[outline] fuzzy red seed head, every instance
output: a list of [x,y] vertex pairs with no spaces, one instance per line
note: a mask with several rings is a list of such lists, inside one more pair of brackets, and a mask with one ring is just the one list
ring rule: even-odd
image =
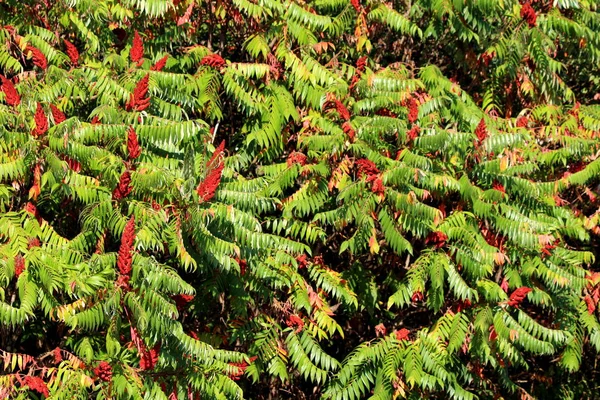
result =
[[49,396],[49,391],[47,386],[45,382],[41,378],[27,375],[23,380],[23,386],[27,386],[29,389],[47,397]]
[[407,101],[406,105],[408,110],[408,119],[409,123],[413,124],[418,120],[419,108],[418,110],[419,104],[418,106],[417,100],[411,97]]
[[94,373],[96,377],[105,382],[110,382],[112,378],[112,369],[111,365],[107,362],[102,360],[94,370]]
[[66,120],[66,117],[64,113],[53,104],[50,104],[51,111],[55,124],[59,124]]
[[503,185],[497,181],[494,181],[493,185],[492,186],[493,189],[499,191],[503,193],[506,193],[505,189]]
[[156,62],[150,69],[153,71],[162,71],[162,70],[165,66],[168,59],[169,55],[167,54]]
[[300,332],[303,328],[304,327],[304,323],[303,319],[298,316],[299,315],[291,314],[286,321],[286,325],[289,327],[296,327],[296,333]]
[[527,117],[525,116],[521,116],[517,118],[516,122],[516,126],[526,128],[528,125],[529,121]]
[[417,125],[413,125],[413,127],[408,131],[407,132],[407,138],[410,140],[408,141],[412,141],[418,137],[420,133],[420,127]]
[[62,355],[61,350],[60,348],[56,347],[53,352],[54,358],[55,359],[55,363],[60,363],[63,359]]
[[528,0],[526,3],[522,5],[520,13],[522,19],[526,21],[530,28],[531,27],[535,27],[536,25],[537,15],[530,2]]
[[291,166],[295,164],[302,166],[306,165],[307,161],[307,156],[304,154],[300,152],[294,152],[290,153],[287,159],[287,166]]
[[223,162],[215,168],[209,171],[206,177],[198,186],[196,190],[201,202],[205,202],[209,201],[213,198],[220,183],[221,177],[224,166]]
[[365,56],[362,56],[357,60],[356,67],[359,72],[364,72],[365,69],[367,65],[367,60],[369,59]]
[[482,118],[476,128],[475,132],[478,142],[477,144],[479,145],[487,138],[488,134],[487,127],[484,119]]
[[410,336],[410,332],[408,329],[404,328],[401,329],[395,332],[396,338],[397,340],[401,341],[408,340],[409,334]]
[[77,65],[78,63],[79,57],[79,53],[75,45],[74,45],[69,41],[65,39],[64,40],[64,41],[66,49],[66,53],[68,56],[70,60],[73,65]]
[[359,0],[351,0],[351,4],[358,14],[359,13],[361,12],[361,8]]
[[32,53],[33,61],[34,64],[44,70],[47,68],[47,60],[45,56],[40,50],[35,47],[30,45],[26,48]]
[[15,277],[17,278],[24,272],[25,268],[25,261],[23,257],[19,254],[20,255],[15,256],[14,260],[15,272]]
[[296,260],[298,264],[298,268],[301,269],[306,268],[308,264],[308,257],[305,255],[307,254],[303,254],[296,257]]
[[375,164],[371,160],[365,159],[360,159],[355,162],[355,164],[358,169],[358,177],[367,176],[367,178],[376,175],[380,172]]
[[344,121],[348,121],[350,118],[350,112],[342,102],[336,99],[335,102],[335,106],[340,116]]
[[347,121],[342,124],[342,128],[345,134],[348,135],[349,139],[352,141],[354,140],[356,132],[355,131],[350,122]]
[[133,127],[130,127],[128,131],[127,144],[128,154],[129,160],[133,160],[139,157],[141,153],[141,147],[139,146],[138,139],[137,135]]
[[194,295],[181,294],[176,295],[172,296],[172,298],[175,302],[177,309],[181,311],[184,308],[194,299]]
[[8,105],[13,107],[19,105],[21,100],[20,96],[13,84],[11,80],[7,79],[4,75],[0,75],[0,78],[2,82],[2,90],[5,95],[5,100]]
[[118,200],[126,197],[130,194],[132,190],[131,183],[131,174],[129,170],[125,170],[120,177],[119,182],[113,192],[113,199]]
[[130,52],[130,57],[132,62],[137,63],[142,59],[144,52],[143,42],[137,31],[135,31]]
[[509,296],[509,300],[507,304],[514,307],[518,307],[520,304],[527,296],[532,290],[531,288],[527,287],[519,287]]
[[372,184],[371,191],[377,195],[381,195],[385,193],[385,187],[384,187],[382,179],[380,177],[376,177],[378,178],[374,179]]
[[133,254],[133,248],[135,237],[135,218],[133,215],[128,221],[125,226],[121,239],[121,243],[120,248],[118,253],[117,264],[119,271],[122,275],[129,275],[131,271],[132,262]]
[[38,101],[35,114],[34,119],[36,126],[33,132],[32,132],[34,136],[38,137],[42,135],[47,132],[48,128],[48,121],[41,104]]
[[432,244],[438,249],[444,246],[448,238],[446,234],[440,231],[433,231],[435,232],[430,232],[425,241],[426,244]]
[[226,62],[220,55],[216,54],[211,54],[202,58],[200,62],[201,65],[204,65],[209,66],[216,69],[220,69],[226,65]]
[[129,102],[126,106],[127,111],[128,110],[142,111],[150,106],[150,98],[148,97],[149,81],[149,74],[146,74],[138,83],[131,96]]

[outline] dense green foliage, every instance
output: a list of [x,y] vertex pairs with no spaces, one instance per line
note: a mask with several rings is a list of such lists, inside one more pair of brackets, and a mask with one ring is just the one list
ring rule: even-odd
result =
[[249,399],[545,398],[593,398],[598,391],[600,339],[600,267],[597,261],[600,230],[600,2],[594,0],[540,0],[521,4],[515,0],[350,0],[242,0],[199,2],[192,0],[3,0],[0,11],[0,398],[107,399]]

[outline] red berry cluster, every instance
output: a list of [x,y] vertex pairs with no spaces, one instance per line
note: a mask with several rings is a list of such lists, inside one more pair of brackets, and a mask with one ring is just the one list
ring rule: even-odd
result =
[[10,106],[16,106],[20,104],[21,99],[19,94],[11,81],[4,76],[0,74],[0,78],[2,82],[2,90],[5,94],[5,99],[6,103]]
[[406,106],[408,110],[408,119],[409,123],[414,124],[418,119],[419,110],[418,109],[418,104],[417,100],[411,97],[406,102]]
[[40,50],[33,46],[29,45],[27,48],[27,50],[31,51],[33,58],[33,64],[45,70],[47,67],[47,60],[45,56]]
[[169,55],[167,54],[156,62],[150,69],[150,70],[155,71],[161,71],[165,66],[168,59]]
[[287,319],[285,324],[289,327],[296,327],[296,333],[300,332],[303,329],[304,325],[304,321],[299,316],[295,314],[291,314]]
[[131,183],[131,174],[129,170],[125,170],[120,177],[118,184],[114,190],[112,195],[114,200],[119,200],[126,197],[130,194],[132,190]]
[[527,287],[519,287],[509,296],[509,300],[507,304],[514,307],[518,307],[519,305],[526,297],[532,290],[531,288]]
[[96,377],[105,382],[110,382],[112,378],[112,369],[111,365],[107,362],[102,360],[94,370],[94,373]]
[[138,83],[131,96],[128,104],[127,102],[126,109],[129,110],[142,111],[148,108],[150,104],[150,99],[148,96],[149,74],[146,74]]
[[50,104],[51,111],[55,124],[59,124],[66,120],[66,117],[64,113],[53,104]]
[[38,101],[34,119],[36,127],[32,133],[36,137],[40,136],[47,132],[48,128],[48,121],[41,104]]
[[287,164],[288,166],[292,166],[293,164],[297,164],[301,166],[304,166],[307,162],[307,157],[304,153],[293,151],[295,152],[290,153],[287,159]]
[[192,295],[183,294],[180,294],[172,296],[172,298],[175,302],[176,306],[179,311],[183,310],[194,298],[194,296]]
[[488,132],[486,124],[484,119],[482,118],[476,128],[475,133],[475,134],[477,138],[476,146],[478,146],[487,138],[488,134]]
[[133,255],[133,248],[135,237],[135,218],[133,215],[129,220],[125,226],[122,236],[121,241],[121,245],[118,253],[117,266],[121,275],[128,276],[131,272],[132,259]]
[[128,131],[127,144],[128,156],[130,160],[135,159],[140,156],[141,152],[141,148],[140,148],[137,135],[133,127],[130,127]]
[[79,57],[79,53],[75,45],[74,45],[69,41],[65,39],[64,40],[64,41],[66,49],[66,53],[69,57],[71,62],[74,66],[78,64]]
[[137,31],[134,32],[134,37],[132,43],[132,47],[130,51],[130,55],[132,62],[137,63],[139,63],[142,59],[144,52],[143,42]]
[[49,391],[47,386],[45,382],[41,378],[33,376],[26,376],[23,381],[23,386],[27,387],[31,390],[43,395],[47,398],[49,395]]
[[535,27],[536,25],[537,14],[531,5],[529,1],[527,1],[522,5],[520,14],[522,19],[526,21],[530,27]]
[[15,277],[17,277],[17,278],[24,272],[25,268],[25,262],[23,257],[19,254],[14,258],[15,273]]
[[217,54],[211,54],[202,58],[201,62],[199,63],[202,65],[206,65],[216,69],[220,69],[224,66],[226,65],[226,61],[220,56]]
[[444,246],[448,238],[446,234],[440,231],[432,231],[434,232],[430,232],[428,236],[426,237],[425,244],[432,244],[438,249]]

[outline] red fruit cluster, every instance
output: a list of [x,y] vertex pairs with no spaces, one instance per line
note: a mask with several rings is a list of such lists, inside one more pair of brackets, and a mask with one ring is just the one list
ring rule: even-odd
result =
[[588,311],[588,312],[590,315],[594,313],[596,309],[596,302],[588,295],[587,294],[584,298]]
[[367,65],[367,60],[369,59],[365,56],[362,56],[357,60],[356,67],[358,71],[362,73],[365,69]]
[[356,11],[356,12],[360,13],[361,11],[361,7],[359,1],[360,0],[351,0],[351,3],[353,7]]
[[206,65],[216,69],[220,69],[224,66],[226,65],[226,61],[220,56],[217,54],[211,54],[202,58],[201,62],[199,63],[202,65]]
[[342,124],[342,128],[345,134],[348,135],[349,139],[352,141],[354,140],[355,136],[355,131],[350,123],[350,122],[347,121]]
[[40,50],[35,47],[31,45],[27,47],[27,50],[31,51],[33,58],[33,62],[34,64],[42,69],[46,69],[47,67],[47,60],[45,56]]
[[141,149],[138,140],[137,135],[133,127],[130,127],[128,131],[127,144],[128,156],[130,160],[135,159],[139,157],[141,153]]
[[492,188],[503,193],[505,193],[505,189],[503,185],[497,181],[494,181],[492,185]]
[[143,42],[137,31],[134,32],[134,37],[132,43],[132,47],[130,51],[130,57],[132,61],[132,62],[137,63],[142,59],[144,52]]
[[224,154],[225,141],[223,140],[215,150],[213,154],[209,160],[206,165],[208,170],[209,169],[214,168],[220,161],[220,156]]
[[28,250],[29,250],[36,247],[40,247],[41,245],[41,243],[39,239],[37,238],[30,238],[28,241]]
[[16,256],[15,256],[14,260],[15,270],[15,277],[17,278],[24,272],[25,268],[25,262],[22,256],[20,254]]
[[209,201],[213,198],[220,183],[221,178],[224,165],[222,162],[216,168],[210,169],[208,173],[206,178],[199,184],[196,190],[201,202]]
[[418,105],[417,101],[413,98],[412,97],[407,100],[406,105],[406,106],[408,110],[408,119],[409,123],[414,124],[418,119],[419,110],[418,109]]
[[422,301],[424,298],[424,296],[422,292],[420,291],[415,291],[412,295],[411,297],[411,301],[414,302]]
[[348,121],[350,118],[350,113],[349,111],[342,102],[336,99],[335,102],[335,107],[338,112],[340,116],[344,121]]
[[382,179],[380,177],[376,177],[372,182],[374,182],[372,184],[371,191],[376,194],[380,195],[384,194],[385,190]]
[[551,250],[555,249],[558,245],[560,241],[561,240],[557,239],[552,243],[549,243],[545,244],[543,248],[541,249],[542,255],[541,254],[542,259],[546,257],[546,256],[550,256],[552,255]]
[[0,74],[0,78],[2,81],[2,90],[5,94],[5,99],[6,103],[10,106],[16,106],[20,104],[21,99],[19,94],[14,86],[11,81],[4,76]]
[[172,298],[175,302],[177,309],[180,311],[186,307],[194,298],[194,296],[192,295],[183,294],[180,294],[172,296]]
[[360,159],[355,162],[355,163],[358,169],[358,174],[361,178],[364,174],[368,177],[378,174],[380,172],[377,167],[371,160],[365,159]]
[[296,260],[298,264],[298,268],[301,269],[306,268],[308,264],[308,257],[304,254],[297,256],[296,259]]
[[519,127],[527,127],[529,122],[528,118],[525,116],[521,116],[517,118],[516,122],[516,126]]
[[161,71],[165,66],[169,56],[167,54],[156,62],[150,69],[150,70],[155,71]]
[[388,117],[392,118],[396,118],[397,116],[398,115],[387,108],[380,108],[376,113],[376,115]]
[[509,297],[508,305],[514,307],[518,307],[520,304],[532,290],[531,288],[527,287],[520,287],[515,290]]
[[476,145],[478,146],[487,138],[488,134],[487,127],[484,119],[482,118],[476,128],[475,133],[476,136],[478,141]]
[[45,382],[41,378],[32,376],[26,376],[23,382],[23,386],[27,386],[31,390],[43,395],[47,398],[49,395],[49,391],[47,386]]
[[131,110],[142,111],[148,108],[150,104],[150,98],[148,97],[149,74],[146,74],[138,83],[131,96],[129,102],[126,106],[126,110]]
[[438,249],[444,246],[448,238],[446,234],[440,231],[433,231],[435,232],[430,232],[428,236],[426,237],[425,244],[432,244]]
[[125,170],[120,177],[118,184],[114,190],[112,195],[114,200],[119,200],[128,196],[132,190],[131,185],[131,174],[129,170]]
[[289,327],[296,327],[296,333],[300,332],[303,329],[304,325],[304,321],[298,315],[294,314],[291,314],[286,321],[286,325]]
[[67,156],[65,156],[64,159],[66,161],[69,168],[71,170],[75,172],[80,172],[81,170],[81,165],[78,161],[71,158]]
[[294,152],[290,153],[287,159],[287,164],[288,166],[292,166],[293,164],[297,164],[301,166],[304,166],[307,162],[307,156],[304,154],[300,152]]
[[481,60],[485,66],[489,66],[495,55],[495,53],[493,52],[484,52],[481,56]]
[[57,348],[54,349],[53,353],[55,361],[56,364],[60,363],[63,359],[61,351],[61,349],[57,347]]
[[243,277],[246,273],[247,269],[247,262],[245,259],[235,258],[235,260],[238,264],[240,268],[240,273]]
[[255,356],[249,359],[250,363],[250,364],[249,364],[244,361],[240,363],[234,363],[232,362],[228,364],[234,367],[237,367],[235,371],[230,375],[229,374],[230,379],[235,380],[239,380],[240,378],[244,373],[248,366],[258,358]]
[[141,354],[140,363],[140,368],[144,370],[153,370],[158,360],[160,352],[160,344],[156,344],[155,347],[149,350],[145,349]]
[[105,382],[110,382],[112,378],[112,369],[111,365],[107,362],[102,360],[94,370],[94,373],[96,377]]
[[469,308],[473,305],[472,304],[470,300],[466,299],[458,302],[456,311],[457,313]]
[[408,340],[409,334],[410,336],[410,332],[408,329],[404,328],[401,329],[395,332],[396,338],[397,340],[401,341]]
[[47,132],[48,128],[48,121],[41,104],[38,101],[34,119],[36,126],[32,134],[37,137],[42,135]]
[[522,5],[520,14],[521,18],[527,22],[530,27],[535,27],[536,25],[537,14],[531,5],[529,1],[527,1]]
[[66,53],[70,59],[70,60],[73,65],[77,65],[78,63],[79,57],[79,53],[75,45],[74,45],[69,41],[65,39],[64,40],[64,41],[66,49]]
[[407,130],[407,138],[410,140],[408,141],[412,141],[418,137],[420,133],[420,128],[418,125],[414,125],[408,132]]
[[51,111],[55,124],[59,124],[66,120],[66,117],[64,113],[54,105],[50,104]]
[[133,254],[133,246],[135,238],[135,218],[133,215],[126,224],[121,238],[121,243],[120,248],[118,253],[117,266],[119,270],[120,274],[127,276],[130,274],[131,270]]

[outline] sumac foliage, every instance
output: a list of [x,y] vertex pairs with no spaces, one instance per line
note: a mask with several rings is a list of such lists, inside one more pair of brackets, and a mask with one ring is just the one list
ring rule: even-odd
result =
[[202,2],[191,0],[97,1],[81,0],[3,0],[0,7],[0,398],[14,399],[400,399],[596,398],[600,341],[600,239],[600,15],[595,1],[423,0],[386,2],[370,0],[281,0]]

